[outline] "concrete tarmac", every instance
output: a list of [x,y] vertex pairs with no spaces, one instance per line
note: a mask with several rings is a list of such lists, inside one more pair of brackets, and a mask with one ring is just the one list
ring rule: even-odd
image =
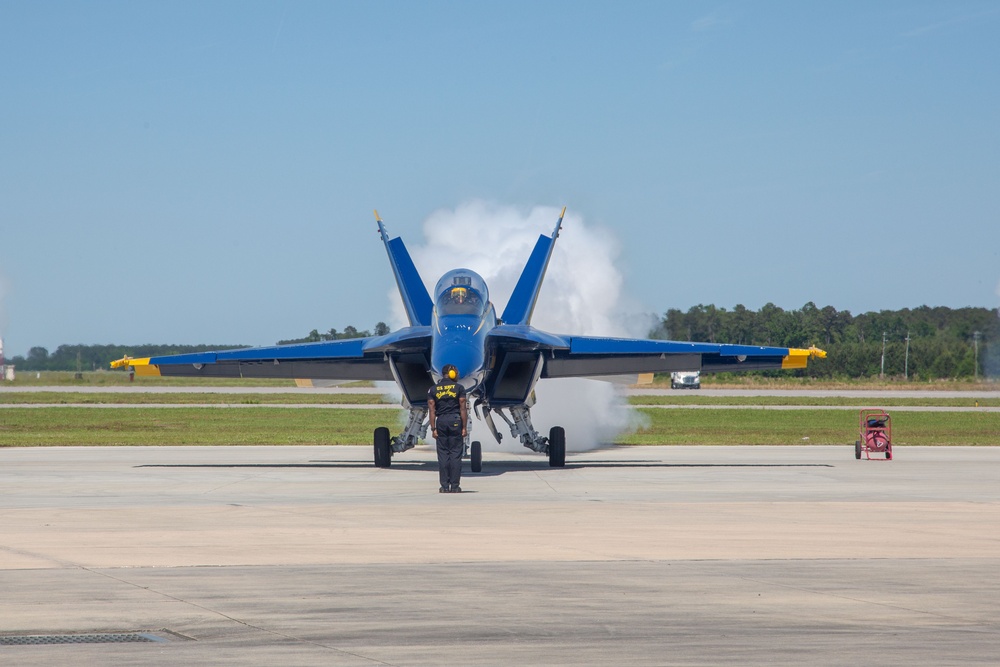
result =
[[618,447],[568,455],[565,469],[553,469],[538,455],[485,452],[484,473],[464,476],[462,495],[438,494],[435,453],[427,446],[396,456],[391,469],[374,469],[369,447],[49,448],[0,450],[0,645],[29,635],[60,636],[72,633],[150,632],[161,642],[0,646],[0,664],[7,665],[748,665],[997,665],[1000,655],[1000,448],[896,448],[894,460],[856,461],[851,444],[840,447]]

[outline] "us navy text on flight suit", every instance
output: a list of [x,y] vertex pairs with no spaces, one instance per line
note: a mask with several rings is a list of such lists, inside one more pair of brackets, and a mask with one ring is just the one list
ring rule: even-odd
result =
[[427,399],[434,402],[435,423],[431,424],[432,431],[437,430],[437,439],[436,437],[440,484],[445,490],[457,488],[460,483],[462,460],[464,449],[463,427],[460,400],[466,398],[466,390],[460,383],[444,379],[429,390]]

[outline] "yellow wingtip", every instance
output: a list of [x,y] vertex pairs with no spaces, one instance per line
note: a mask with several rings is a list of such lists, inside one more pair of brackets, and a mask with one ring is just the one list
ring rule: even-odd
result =
[[382,221],[378,212],[377,209],[374,209],[374,213],[375,217],[378,222],[382,222]]
[[111,362],[111,368],[121,368],[141,366],[149,366],[150,358],[132,358],[126,355],[122,358]]
[[782,369],[788,369],[807,368],[808,358],[826,358],[827,352],[812,345],[810,348],[790,348],[788,354],[783,358],[782,365]]

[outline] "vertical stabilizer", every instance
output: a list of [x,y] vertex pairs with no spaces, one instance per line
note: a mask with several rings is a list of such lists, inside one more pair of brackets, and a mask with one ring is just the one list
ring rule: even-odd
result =
[[501,318],[505,324],[529,324],[533,311],[556,240],[559,235],[566,208],[564,206],[551,236],[540,235],[538,240],[521,274]]
[[411,326],[420,325],[430,325],[433,306],[425,286],[400,237],[390,240],[380,217],[376,209],[375,214],[381,239],[385,245],[390,262],[405,309]]

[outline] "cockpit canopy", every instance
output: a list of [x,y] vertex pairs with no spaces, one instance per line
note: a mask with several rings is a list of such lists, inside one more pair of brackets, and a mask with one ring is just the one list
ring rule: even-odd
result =
[[468,269],[456,269],[445,274],[435,288],[435,305],[438,316],[455,315],[482,315],[486,308],[489,300],[487,287],[481,276]]
[[485,307],[484,303],[477,293],[469,288],[457,286],[444,292],[437,302],[437,311],[439,315],[479,315],[483,312]]

